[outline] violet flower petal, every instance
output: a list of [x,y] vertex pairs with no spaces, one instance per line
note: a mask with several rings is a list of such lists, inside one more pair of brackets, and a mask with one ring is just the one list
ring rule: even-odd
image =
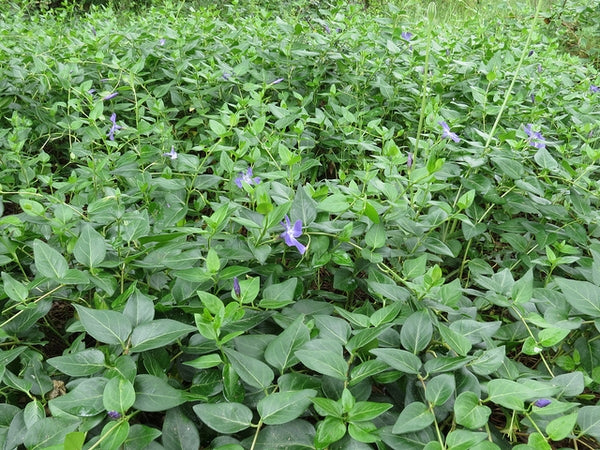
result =
[[233,280],[233,288],[234,294],[238,297],[242,296],[241,295],[241,289],[239,281],[237,277],[234,277]]
[[172,146],[170,152],[166,153],[163,153],[163,156],[168,157],[170,157],[171,160],[174,160],[178,158],[178,153],[175,151],[174,146]]
[[461,141],[457,134],[451,131],[449,125],[444,121],[439,121],[438,123],[443,129],[442,138],[448,138],[452,139],[452,140],[457,143]]
[[285,222],[281,222],[281,224],[286,230],[280,235],[288,246],[293,246],[297,248],[300,254],[304,254],[306,250],[306,246],[299,242],[296,238],[301,236],[302,232],[302,227],[303,225],[300,219],[296,221],[294,225],[292,225],[290,219],[286,214],[285,218]]
[[540,408],[543,408],[551,404],[551,399],[541,398],[534,402],[534,405]]

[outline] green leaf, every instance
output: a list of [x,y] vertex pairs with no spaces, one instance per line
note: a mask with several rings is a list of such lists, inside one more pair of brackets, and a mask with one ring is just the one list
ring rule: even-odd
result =
[[324,448],[333,443],[341,439],[346,433],[346,424],[340,419],[329,416],[317,424],[315,440],[315,445],[319,448]]
[[408,290],[395,284],[389,283],[381,283],[371,280],[367,280],[367,285],[370,291],[374,294],[381,297],[383,300],[401,304],[406,304],[406,300],[410,297]]
[[441,240],[431,236],[429,236],[423,240],[423,244],[427,250],[435,254],[447,256],[452,258],[456,256],[452,250]]
[[550,170],[554,170],[559,167],[558,163],[546,148],[540,148],[534,155],[534,160],[541,168]]
[[538,341],[542,346],[547,347],[551,347],[556,345],[562,341],[570,334],[572,330],[551,327],[541,330],[538,334]]
[[161,435],[161,432],[155,428],[139,424],[134,424],[136,425],[131,426],[129,434],[124,444],[124,450],[136,450],[145,448],[149,446],[149,444]]
[[86,433],[78,431],[68,433],[65,437],[63,448],[62,450],[82,450],[86,437]]
[[505,407],[513,410],[520,411],[524,411],[524,401],[532,396],[528,387],[510,380],[502,379],[494,379],[489,381],[487,387],[489,396],[488,400]]
[[306,188],[299,184],[291,206],[289,212],[290,219],[292,223],[298,219],[302,220],[303,227],[310,225],[316,218],[317,213],[316,210],[316,202],[306,193]]
[[73,248],[73,254],[76,260],[81,264],[89,268],[97,267],[99,264],[103,262],[106,256],[106,246],[105,239],[90,225],[86,223],[82,227],[80,234]]
[[134,384],[136,399],[133,406],[141,411],[154,412],[167,410],[177,406],[185,402],[186,398],[183,391],[176,389],[171,386],[164,380],[155,376],[146,374],[141,374],[136,376]]
[[256,298],[260,290],[260,277],[253,277],[253,278],[242,280],[240,281],[241,295],[239,301],[243,304],[248,304],[253,302]]
[[300,315],[279,335],[268,344],[265,350],[264,356],[266,361],[272,366],[278,369],[281,374],[285,369],[296,364],[298,360],[294,353],[298,349],[303,345],[310,340],[310,332],[307,326],[303,323],[304,315]]
[[420,276],[424,275],[427,269],[427,254],[423,254],[418,257],[414,259],[408,259],[403,262],[402,272],[405,278],[412,280]]
[[6,294],[12,300],[16,302],[24,302],[28,297],[29,291],[25,285],[12,277],[11,275],[3,271],[1,275],[3,283],[3,289]]
[[207,292],[201,291],[197,291],[197,294],[201,301],[204,306],[211,314],[216,315],[220,314],[223,309],[224,311],[224,305],[221,299],[214,295]]
[[125,420],[115,422],[109,422],[103,427],[100,438],[102,441],[102,450],[118,450],[127,438],[130,428],[129,423]]
[[87,417],[93,416],[104,411],[103,400],[103,393],[107,380],[103,378],[95,378],[85,379],[66,394],[55,398],[49,401],[49,407],[51,412],[57,409],[65,412],[74,416]]
[[56,250],[40,240],[36,239],[33,244],[35,267],[42,276],[49,278],[55,281],[58,281],[67,275],[68,265],[66,259]]
[[455,380],[453,375],[447,374],[441,374],[429,380],[426,385],[426,399],[435,406],[440,406],[447,402],[454,392],[455,390]]
[[367,346],[372,343],[375,339],[387,329],[392,325],[390,324],[385,324],[378,327],[373,327],[358,331],[348,342],[345,347],[349,352],[354,354],[359,350]]
[[487,433],[483,432],[477,432],[466,430],[460,429],[456,429],[447,434],[446,443],[449,449],[454,450],[469,450],[474,449],[475,445],[483,441],[487,438]]
[[314,449],[315,430],[312,424],[303,420],[298,419],[282,425],[268,426],[263,427],[260,432],[257,439],[255,449],[289,450],[307,450]]
[[346,344],[351,333],[351,328],[347,321],[343,319],[326,315],[315,315],[314,317],[316,326],[319,331],[319,338],[324,339],[332,339],[338,341],[343,345]]
[[489,375],[493,373],[503,364],[505,357],[505,346],[499,347],[484,351],[481,354],[475,353],[475,355],[479,355],[469,365],[474,373],[480,375]]
[[346,380],[346,374],[348,370],[348,364],[341,354],[330,350],[299,350],[295,352],[296,357],[308,368],[320,374],[327,375],[340,380]]
[[385,412],[390,409],[394,405],[387,403],[383,403],[363,401],[358,401],[354,405],[348,413],[348,420],[354,422],[365,421],[369,421],[374,419]]
[[107,411],[116,411],[123,415],[134,404],[136,395],[132,383],[127,380],[120,377],[116,377],[109,380],[104,389],[103,396],[103,405]]
[[330,195],[323,199],[317,206],[318,210],[325,211],[330,214],[340,213],[348,210],[350,204],[347,202],[345,194],[338,193]]
[[[350,422],[348,425],[348,433],[352,439],[359,442],[368,443],[374,443],[380,439],[376,432],[377,432],[377,428],[372,422],[364,421],[362,422]],[[346,445],[344,448],[348,448]]]
[[33,424],[26,432],[24,438],[24,444],[27,449],[34,450],[38,450],[58,444],[63,444],[67,434],[76,430],[80,423],[80,419],[63,417],[47,417]]
[[314,406],[315,410],[319,415],[324,416],[332,416],[341,419],[344,413],[342,406],[340,401],[335,401],[331,399],[318,397],[312,399]]
[[526,303],[530,301],[533,293],[533,273],[532,268],[525,273],[522,278],[515,282],[511,290],[511,297],[515,304],[520,305]]
[[209,122],[209,126],[212,131],[218,136],[220,137],[224,136],[227,132],[227,130],[225,126],[219,122],[215,121],[217,120],[210,119]]
[[589,282],[559,278],[554,279],[563,293],[568,303],[579,312],[595,318],[600,318],[600,288]]
[[220,433],[229,434],[235,433],[241,431],[250,427],[252,419],[252,411],[245,405],[238,403],[216,403],[214,404],[198,404],[193,406],[193,410],[203,422],[211,428]]
[[369,351],[373,354],[376,355],[378,359],[384,362],[393,368],[402,372],[410,374],[418,374],[422,364],[420,358],[415,355],[404,350],[388,348],[378,348]]
[[40,401],[36,400],[32,400],[27,404],[23,410],[23,419],[27,428],[30,428],[33,424],[42,419],[46,417],[44,407]]
[[[227,401],[234,402],[240,402],[244,400],[245,394],[245,390],[240,381],[240,378],[230,363],[224,363],[222,370],[222,380],[224,397]],[[214,387],[214,382],[209,384]]]
[[362,212],[363,215],[368,217],[372,222],[376,224],[380,222],[380,219],[376,209],[375,208],[371,202],[367,200],[367,201],[364,202],[364,208]]
[[517,180],[522,178],[524,171],[523,165],[517,159],[501,156],[492,156],[491,159],[496,167],[497,166],[501,173],[506,175],[510,178]]
[[291,278],[281,283],[273,284],[265,288],[262,295],[262,299],[259,303],[260,308],[273,305],[286,305],[293,302],[298,279],[296,278]]
[[45,212],[45,209],[43,205],[33,200],[25,199],[19,199],[19,203],[24,213],[30,216],[34,217],[38,216],[39,217],[43,216]]
[[23,352],[29,348],[23,345],[7,350],[0,350],[0,367],[5,367],[11,362],[17,358]]
[[517,445],[513,447],[513,450],[552,450],[552,446],[548,443],[545,437],[539,433],[536,432],[529,434],[527,445],[523,444]]
[[387,239],[386,230],[382,223],[374,223],[369,229],[365,235],[365,241],[367,245],[373,249],[377,249],[383,247],[385,244]]
[[131,336],[131,352],[140,352],[165,346],[186,335],[196,330],[196,328],[171,319],[159,319],[149,322],[143,323],[135,328]]
[[86,376],[91,375],[105,368],[105,357],[104,353],[96,349],[86,349],[76,353],[47,359],[48,363],[65,374],[74,377]]
[[223,362],[219,354],[211,354],[207,355],[203,355],[193,360],[184,362],[183,364],[199,369],[205,369],[218,366],[223,363]]
[[392,321],[397,317],[401,310],[403,306],[403,302],[395,301],[395,302],[376,311],[370,316],[370,322],[372,326],[377,327],[384,324],[388,323]]
[[557,418],[548,423],[546,427],[546,432],[549,438],[555,441],[559,441],[564,439],[568,436],[573,432],[573,428],[577,421],[578,414],[579,413],[576,412],[563,416]]
[[265,389],[270,386],[274,378],[274,374],[268,365],[257,359],[248,356],[229,348],[224,348],[223,350],[232,366],[235,371],[243,381],[256,388]]
[[589,435],[593,437],[598,440],[600,440],[600,406],[585,406],[580,408],[578,412],[577,423],[579,427],[580,431],[578,436]]
[[206,256],[206,268],[208,273],[215,274],[219,271],[221,264],[218,254],[214,249],[210,248]]
[[125,305],[123,313],[130,321],[133,326],[136,327],[141,324],[152,321],[154,317],[155,311],[153,300],[141,293],[133,284],[134,288]]
[[559,398],[563,396],[569,397],[578,395],[583,392],[585,385],[584,376],[581,371],[574,371],[576,372],[567,373],[556,376],[549,382],[554,386],[559,387],[559,391],[555,395]]
[[369,316],[364,314],[349,312],[341,308],[336,306],[335,310],[341,317],[345,319],[352,324],[359,328],[365,328],[369,327],[370,323]]
[[471,429],[477,429],[483,427],[488,421],[491,411],[489,407],[480,405],[479,397],[473,392],[466,391],[460,394],[456,399],[454,405],[455,420],[459,424]]
[[125,347],[125,343],[130,335],[132,328],[131,324],[127,318],[119,312],[107,310],[99,310],[87,308],[80,305],[75,305],[80,321],[86,332],[98,341],[108,344],[117,344]]
[[32,381],[27,379],[21,378],[15,375],[9,370],[3,368],[5,371],[3,381],[6,385],[13,389],[15,389],[28,394],[31,389],[33,385]]
[[438,322],[437,326],[443,341],[453,350],[460,356],[466,356],[471,349],[472,345],[470,341],[466,338],[448,327]]
[[407,405],[402,411],[392,429],[392,432],[396,434],[400,434],[422,430],[432,424],[434,420],[434,416],[433,414],[426,405],[420,402],[414,402]]
[[263,422],[268,425],[276,425],[289,422],[297,418],[305,412],[311,404],[311,399],[316,396],[317,391],[310,389],[306,389],[299,391],[291,391],[274,393],[261,399],[256,406]]
[[165,417],[162,428],[162,443],[164,448],[175,450],[200,449],[200,438],[197,425],[178,407],[168,410]]
[[475,196],[475,190],[469,190],[458,199],[457,204],[457,205],[461,210],[466,209],[471,206],[474,200]]
[[377,360],[368,360],[353,368],[351,372],[350,381],[349,385],[352,386],[364,380],[365,379],[387,370],[389,368],[388,364],[383,361]]
[[418,353],[425,349],[431,340],[433,332],[433,326],[429,314],[425,311],[417,311],[410,315],[406,320],[400,331],[400,335],[402,346],[407,350],[414,354]]

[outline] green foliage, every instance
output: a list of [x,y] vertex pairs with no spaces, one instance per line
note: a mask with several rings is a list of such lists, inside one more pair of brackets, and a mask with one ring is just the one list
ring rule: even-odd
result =
[[[579,11],[574,1],[558,6],[532,2],[538,10],[508,9],[494,21],[463,16],[460,29],[447,24],[458,3],[382,2],[310,2],[147,2],[143,15],[116,1],[90,7],[13,1],[0,5],[5,25],[0,31],[0,364],[0,448],[105,448],[338,449],[345,448],[494,449],[598,446],[600,415],[600,265],[598,167],[597,71],[564,51],[546,18]],[[461,2],[460,9],[486,11],[490,3]]]

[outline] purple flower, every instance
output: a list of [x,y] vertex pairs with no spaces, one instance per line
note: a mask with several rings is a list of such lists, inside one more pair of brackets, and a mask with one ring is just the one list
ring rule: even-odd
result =
[[239,177],[234,180],[235,184],[240,188],[244,187],[243,186],[243,182],[244,182],[249,185],[256,184],[260,183],[260,178],[258,177],[253,177],[253,171],[251,167],[250,166],[244,174],[244,172],[240,172]]
[[530,57],[534,54],[534,50],[530,50],[528,54],[528,57]]
[[95,36],[96,36],[97,33],[95,27],[93,26],[91,26],[91,31],[94,37]]
[[230,79],[231,75],[231,74],[225,72],[225,73],[222,74],[222,78],[227,81],[228,80]]
[[119,412],[115,411],[108,411],[107,416],[112,419],[117,419],[121,418],[121,414]]
[[541,398],[534,402],[534,405],[540,408],[543,408],[547,406],[551,403],[551,399]]
[[94,88],[88,90],[89,95],[90,94],[94,94],[96,91],[96,89],[92,89]]
[[163,153],[163,156],[172,158],[170,159],[173,160],[174,160],[178,158],[178,155],[174,148],[174,146],[172,146],[170,152],[166,153]]
[[302,232],[302,221],[298,219],[292,227],[292,225],[288,216],[286,214],[285,218],[285,222],[281,222],[281,224],[286,230],[280,235],[288,246],[295,246],[302,255],[306,252],[306,247],[302,244],[295,238],[301,236]]
[[543,71],[542,66],[541,64],[538,64],[537,68],[537,72],[540,73]]
[[237,277],[234,277],[233,280],[233,290],[236,297],[240,297],[241,295],[241,289],[239,281]]
[[279,78],[275,80],[270,83],[270,85],[274,85],[279,83],[283,81],[285,79],[283,78]]
[[413,164],[413,154],[412,152],[408,152],[407,157],[407,162],[406,164],[408,169],[411,169]]
[[405,31],[401,32],[401,38],[405,40],[405,41],[409,41],[412,39],[413,35],[413,33]]
[[460,138],[457,135],[457,134],[451,131],[448,125],[445,121],[439,121],[438,123],[443,129],[442,139],[443,138],[448,138],[452,139],[456,143],[460,142]]
[[600,87],[595,85],[590,85],[590,90],[592,93],[596,93],[600,92]]
[[106,96],[101,100],[106,101],[110,100],[118,95],[117,91],[112,93]]
[[529,125],[524,126],[524,130],[528,137],[528,144],[537,149],[541,149],[545,148],[545,140],[540,132],[535,132],[531,130],[532,124],[527,124]]
[[342,29],[340,28],[336,28],[336,32],[339,33],[343,32],[342,31]]
[[159,41],[159,45],[162,46],[166,43],[166,39],[165,38],[161,38]]
[[534,104],[535,104],[535,94],[533,93],[531,94],[530,95],[531,103]]
[[331,31],[328,25],[326,24],[325,23],[324,28],[325,32],[328,34],[330,34]]
[[112,123],[112,125],[108,133],[108,136],[109,140],[113,141],[115,140],[114,133],[122,128],[121,126],[117,125],[116,120],[116,113],[113,112],[110,118],[110,120]]

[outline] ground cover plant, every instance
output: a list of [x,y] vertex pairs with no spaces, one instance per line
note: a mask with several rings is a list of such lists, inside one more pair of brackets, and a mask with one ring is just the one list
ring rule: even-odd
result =
[[591,62],[567,51],[563,38],[543,20],[577,4],[536,4],[518,16],[467,20],[459,29],[440,19],[434,3],[418,18],[391,2],[366,11],[364,3],[298,1],[281,4],[231,2],[219,6],[190,2],[155,2],[136,12],[105,6],[76,14],[71,6],[45,11],[4,2],[0,46],[0,447],[6,449],[198,449],[508,449],[598,448],[600,437],[600,279],[598,73]]

